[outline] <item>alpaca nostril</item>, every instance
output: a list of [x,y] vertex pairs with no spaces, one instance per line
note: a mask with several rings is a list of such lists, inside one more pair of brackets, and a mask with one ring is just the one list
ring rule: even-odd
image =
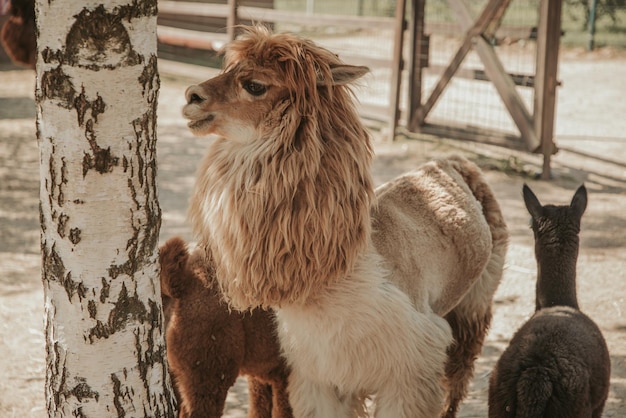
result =
[[188,104],[196,104],[201,103],[206,100],[199,86],[190,86],[185,93],[186,99]]
[[195,103],[199,103],[203,101],[203,100],[200,96],[195,93],[192,93],[189,98],[189,104]]

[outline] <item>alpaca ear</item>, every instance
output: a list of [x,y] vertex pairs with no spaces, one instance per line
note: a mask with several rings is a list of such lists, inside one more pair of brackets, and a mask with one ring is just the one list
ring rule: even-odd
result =
[[178,237],[174,237],[167,240],[159,250],[159,259],[161,270],[160,274],[161,292],[168,297],[179,298],[180,294],[179,283],[184,275],[189,255],[186,242]]
[[[333,80],[332,83],[334,85],[345,85],[350,83],[358,79],[366,74],[370,71],[368,67],[362,66],[343,65],[339,65],[331,68],[331,72]],[[317,83],[320,85],[325,85],[324,80],[319,79]]]
[[583,183],[577,190],[574,195],[570,204],[570,206],[578,217],[582,217],[582,216],[585,211],[587,204],[587,193],[586,188]]
[[541,216],[543,208],[541,204],[536,196],[528,186],[525,183],[523,186],[523,196],[526,207],[531,216],[535,219],[539,218]]

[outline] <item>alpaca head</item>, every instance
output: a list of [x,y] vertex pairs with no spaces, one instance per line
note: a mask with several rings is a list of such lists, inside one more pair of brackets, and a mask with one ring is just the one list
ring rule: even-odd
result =
[[[182,114],[189,120],[189,129],[197,135],[216,134],[230,140],[243,142],[263,138],[270,130],[275,129],[287,113],[293,113],[295,128],[306,128],[308,118],[315,118],[324,107],[331,105],[342,115],[347,112],[352,114],[353,108],[351,101],[344,97],[350,91],[336,86],[343,86],[359,78],[368,72],[367,67],[346,65],[334,54],[308,40],[289,34],[271,34],[265,27],[246,28],[241,37],[226,46],[223,51],[225,62],[224,70],[219,76],[188,88],[185,94],[187,102]],[[302,137],[294,131],[285,140],[296,141]]]
[[188,88],[183,113],[192,132],[198,135],[216,134],[221,137],[212,144],[199,170],[197,183],[190,203],[190,216],[194,231],[212,250],[218,266],[218,278],[226,294],[237,307],[267,306],[306,301],[312,292],[346,274],[353,266],[369,235],[369,208],[373,193],[370,166],[372,153],[370,139],[357,114],[349,84],[368,72],[366,67],[346,65],[334,54],[310,41],[288,34],[273,34],[264,27],[251,27],[224,49],[225,65],[223,72],[214,78]]
[[529,187],[525,184],[523,188],[523,196],[526,207],[531,215],[531,227],[533,231],[535,240],[535,254],[537,261],[538,274],[537,279],[536,306],[537,310],[547,307],[561,305],[578,308],[576,292],[576,265],[579,247],[579,235],[582,216],[587,206],[587,192],[585,186],[581,185],[575,193],[569,205],[542,205]]
[[569,245],[574,244],[578,247],[578,236],[580,229],[581,219],[587,205],[587,192],[585,186],[581,185],[575,193],[569,205],[542,205],[536,196],[528,186],[524,183],[523,190],[523,196],[526,207],[532,217],[531,226],[537,243],[544,251],[556,245]]

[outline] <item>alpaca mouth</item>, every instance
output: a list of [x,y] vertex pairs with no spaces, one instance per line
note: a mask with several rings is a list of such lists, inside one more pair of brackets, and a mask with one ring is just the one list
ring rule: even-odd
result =
[[215,119],[215,115],[211,114],[205,118],[188,122],[188,127],[193,130],[197,130],[200,129],[208,124],[209,124]]

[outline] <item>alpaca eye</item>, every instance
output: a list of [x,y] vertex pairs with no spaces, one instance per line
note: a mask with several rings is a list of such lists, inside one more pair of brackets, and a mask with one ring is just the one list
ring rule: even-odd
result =
[[267,87],[264,85],[260,83],[253,81],[248,81],[243,84],[243,88],[249,93],[254,96],[259,96],[263,94],[267,91]]

